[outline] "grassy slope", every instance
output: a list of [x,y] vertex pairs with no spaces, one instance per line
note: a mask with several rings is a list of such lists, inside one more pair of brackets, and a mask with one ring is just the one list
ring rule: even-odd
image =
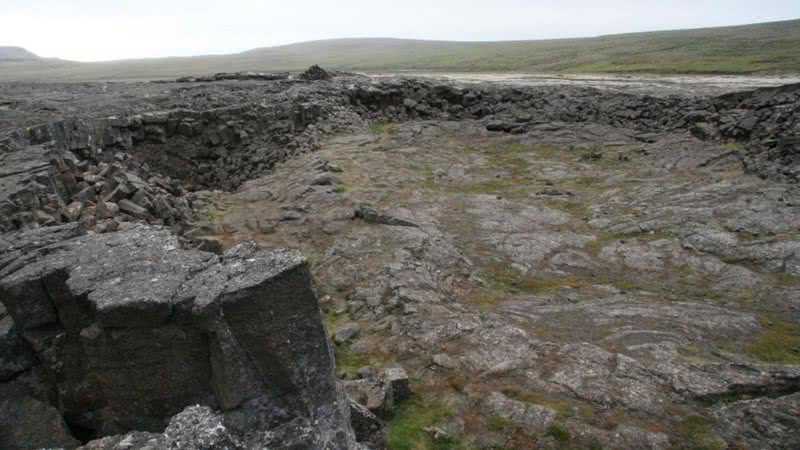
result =
[[532,41],[482,42],[455,42],[388,39],[345,39],[309,42],[278,47],[258,49],[238,54],[93,63],[52,61],[0,64],[0,80],[39,80],[58,81],[147,79],[245,70],[260,71],[289,71],[300,70],[316,63],[328,68],[369,71],[394,70],[542,72],[637,72],[660,73],[800,73],[800,20],[742,26],[615,35],[592,38]]

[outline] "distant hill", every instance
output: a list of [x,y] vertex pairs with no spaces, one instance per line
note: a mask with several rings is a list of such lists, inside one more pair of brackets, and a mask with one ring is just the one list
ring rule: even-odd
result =
[[451,42],[377,38],[324,40],[251,50],[239,54],[80,63],[56,60],[4,64],[0,72],[0,80],[74,81],[153,79],[236,71],[295,71],[304,69],[313,64],[319,64],[326,68],[361,71],[398,71],[405,70],[428,71],[615,73],[626,72],[665,74],[736,74],[759,73],[800,73],[800,20],[727,27],[625,34],[586,38],[528,41],[478,42]]
[[32,61],[41,59],[37,55],[25,49],[20,47],[6,46],[0,46],[0,61]]

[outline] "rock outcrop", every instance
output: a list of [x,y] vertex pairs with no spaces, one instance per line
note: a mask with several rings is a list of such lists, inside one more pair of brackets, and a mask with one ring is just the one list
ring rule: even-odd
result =
[[3,346],[22,347],[35,354],[36,363],[21,358],[3,366],[5,377],[22,369],[11,382],[19,388],[15,396],[4,398],[4,405],[30,405],[30,411],[47,411],[52,421],[29,421],[26,414],[5,414],[0,433],[2,448],[24,448],[17,436],[35,436],[40,446],[63,446],[68,434],[51,432],[61,415],[79,438],[120,434],[131,430],[161,432],[173,416],[189,405],[200,404],[216,409],[235,438],[245,443],[267,439],[265,433],[280,433],[285,439],[298,439],[311,448],[352,448],[355,444],[349,421],[349,405],[335,382],[332,355],[326,339],[315,292],[304,259],[294,252],[258,250],[253,243],[243,243],[220,256],[197,251],[181,251],[177,238],[167,230],[138,225],[128,231],[79,237],[33,249],[29,248],[20,256],[25,264],[11,263],[0,271],[0,296],[8,312],[3,318]]

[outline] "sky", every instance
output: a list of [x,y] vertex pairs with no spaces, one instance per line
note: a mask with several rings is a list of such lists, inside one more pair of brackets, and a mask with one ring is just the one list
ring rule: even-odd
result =
[[361,0],[293,0],[267,1],[245,0],[0,0],[0,44],[23,47],[41,56],[81,61],[94,61],[133,58],[233,53],[250,49],[320,39],[356,37],[380,37],[472,41],[540,39],[595,36],[604,34],[731,25],[800,18],[800,0],[601,0],[403,0],[399,1]]

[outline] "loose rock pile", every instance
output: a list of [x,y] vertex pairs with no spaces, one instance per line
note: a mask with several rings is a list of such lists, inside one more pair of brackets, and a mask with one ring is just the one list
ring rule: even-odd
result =
[[0,218],[0,230],[7,231],[78,222],[87,230],[101,232],[118,230],[122,224],[142,221],[155,225],[169,225],[179,232],[191,219],[190,198],[183,187],[173,179],[152,174],[144,164],[123,153],[82,159],[68,151],[61,152],[48,145],[38,145],[4,154],[4,165],[0,177],[7,188],[0,193],[0,204],[3,214]]

